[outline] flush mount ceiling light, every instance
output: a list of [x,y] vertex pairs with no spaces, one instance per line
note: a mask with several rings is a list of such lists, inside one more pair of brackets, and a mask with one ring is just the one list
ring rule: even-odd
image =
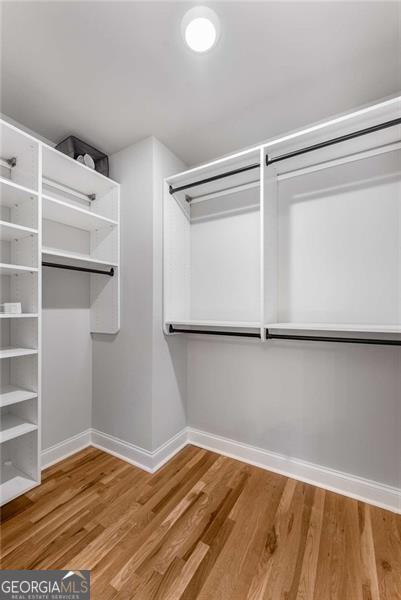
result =
[[220,27],[219,20],[215,12],[209,8],[200,6],[190,9],[183,18],[181,28],[184,39],[188,46],[194,51],[198,53],[202,53],[208,51],[214,46],[218,39],[220,31]]

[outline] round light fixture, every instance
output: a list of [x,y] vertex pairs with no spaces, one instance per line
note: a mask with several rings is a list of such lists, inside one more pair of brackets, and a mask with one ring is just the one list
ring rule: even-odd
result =
[[187,45],[194,51],[198,53],[202,53],[208,51],[214,46],[218,39],[220,31],[219,19],[214,11],[209,8],[200,6],[190,9],[185,15],[182,21],[182,34]]

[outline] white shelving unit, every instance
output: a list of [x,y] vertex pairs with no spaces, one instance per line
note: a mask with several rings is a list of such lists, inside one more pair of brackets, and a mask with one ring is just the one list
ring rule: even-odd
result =
[[91,294],[91,333],[117,333],[120,327],[120,269],[119,184],[90,169],[48,146],[43,145],[42,209],[43,231],[42,261],[77,270],[92,269],[93,273],[89,274]]
[[[260,149],[225,160],[224,169],[233,173],[228,184],[227,179],[213,180],[221,169],[220,165],[213,165],[198,177],[184,174],[167,183],[164,208],[164,249],[165,289],[164,304],[166,333],[172,328],[219,328],[225,332],[260,329],[261,300],[260,296],[261,250],[260,224],[261,204],[260,181]],[[179,187],[192,183],[195,178],[203,181],[182,191]],[[169,194],[169,184],[178,190],[173,194]]]
[[40,444],[40,328],[41,288],[40,247],[41,232],[40,213],[40,145],[38,140],[1,121],[0,129],[0,302],[21,302],[22,314],[0,313],[0,375],[1,379],[0,398],[0,500],[2,504],[27,491],[40,482],[39,452]]
[[0,314],[0,457],[0,504],[4,504],[40,483],[41,391],[41,308],[42,262],[50,263],[58,268],[89,271],[85,276],[90,278],[91,302],[91,333],[116,333],[120,326],[120,283],[119,184],[75,161],[5,122],[0,121],[0,302],[21,302],[22,314]]
[[387,343],[401,343],[401,121],[401,97],[390,100],[275,139],[264,144],[170,177],[165,182],[164,209],[164,333],[184,332],[235,334],[254,333],[258,328],[261,340],[270,339],[267,333],[291,337],[349,338]]

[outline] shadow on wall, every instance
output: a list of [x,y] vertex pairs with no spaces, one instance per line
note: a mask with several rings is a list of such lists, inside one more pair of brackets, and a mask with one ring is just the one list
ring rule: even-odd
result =
[[42,292],[43,295],[42,300],[43,309],[90,309],[90,277],[87,273],[71,272],[55,268],[43,267]]

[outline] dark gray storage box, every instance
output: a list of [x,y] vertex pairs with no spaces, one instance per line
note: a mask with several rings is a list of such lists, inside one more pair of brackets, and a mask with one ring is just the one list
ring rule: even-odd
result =
[[74,159],[75,159],[80,155],[89,154],[93,159],[95,163],[95,170],[108,177],[109,173],[109,167],[108,156],[74,136],[69,136],[58,144],[56,145],[56,149]]

